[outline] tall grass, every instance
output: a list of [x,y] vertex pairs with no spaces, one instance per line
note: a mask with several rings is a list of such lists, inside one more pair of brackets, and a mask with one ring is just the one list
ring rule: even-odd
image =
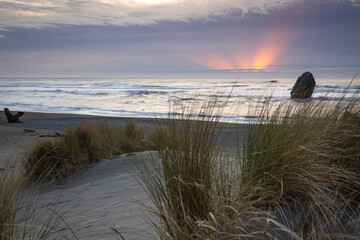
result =
[[169,114],[169,120],[155,126],[153,134],[153,140],[159,153],[160,162],[154,161],[151,167],[141,163],[138,167],[140,171],[143,185],[154,205],[148,209],[153,216],[150,221],[155,231],[161,239],[189,239],[201,237],[201,231],[209,231],[203,228],[200,223],[212,219],[218,202],[224,202],[226,197],[230,197],[227,183],[229,175],[226,171],[220,171],[228,167],[229,163],[221,162],[226,144],[218,139],[227,139],[222,130],[225,125],[220,123],[222,112],[227,102],[218,102],[219,98],[213,98],[202,104],[195,104],[183,107],[179,112],[176,108],[173,114]]
[[76,239],[76,235],[66,226],[66,224],[60,215],[58,215],[56,208],[48,206],[49,207],[40,206],[37,201],[37,198],[31,193],[31,189],[27,185],[22,173],[19,169],[10,168],[8,164],[0,173],[0,240],[21,239]]
[[160,239],[235,239],[245,238],[262,239],[326,239],[356,237],[360,230],[357,217],[359,213],[360,159],[360,116],[359,99],[357,94],[351,102],[342,99],[335,103],[310,101],[304,103],[286,102],[272,110],[272,106],[265,106],[258,114],[258,122],[248,125],[248,133],[243,141],[230,151],[225,147],[227,143],[219,126],[220,112],[215,112],[216,100],[212,99],[203,106],[191,106],[183,111],[193,113],[177,115],[171,119],[167,125],[158,125],[155,130],[155,139],[158,147],[160,162],[154,162],[151,169],[144,164],[139,166],[143,185],[153,203],[148,209],[151,215],[149,220]]
[[142,150],[148,147],[144,141],[144,137],[143,128],[133,121],[129,121],[126,126],[107,125],[101,122],[86,122],[79,125],[70,127],[66,132],[63,137],[58,138],[53,142],[49,140],[36,143],[34,147],[30,150],[25,159],[24,166],[27,175],[32,177],[32,178],[48,182],[61,180],[71,175],[80,169],[86,167],[100,159],[107,158],[114,155]]
[[[360,110],[358,106],[359,98],[352,102],[340,101],[333,105],[328,103],[284,104],[280,106],[269,116],[266,108],[260,115],[259,121],[251,127],[244,146],[244,153],[241,163],[241,181],[237,195],[239,201],[250,202],[254,207],[262,209],[267,208],[282,214],[281,218],[290,223],[289,227],[303,237],[318,238],[331,233],[341,233],[347,231],[343,227],[346,214],[353,215],[359,206],[360,174],[360,143],[359,126]],[[265,116],[268,117],[266,123],[262,120]]]

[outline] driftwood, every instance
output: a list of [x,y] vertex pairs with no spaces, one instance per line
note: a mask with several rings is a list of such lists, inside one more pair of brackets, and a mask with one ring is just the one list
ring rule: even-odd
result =
[[19,117],[20,117],[25,113],[23,112],[17,112],[17,114],[13,115],[8,108],[4,108],[4,112],[7,118],[9,124],[10,123],[21,123],[21,120],[20,122]]
[[23,128],[24,132],[31,133],[35,133],[35,130],[29,129],[24,129]]
[[34,131],[36,130],[28,129],[23,129],[25,133],[30,133],[30,136],[48,137],[60,137],[63,135],[55,131],[54,133],[49,133],[39,134],[41,133]]
[[56,132],[53,133],[55,134],[47,134],[39,135],[39,137],[61,137],[62,135],[60,133]]

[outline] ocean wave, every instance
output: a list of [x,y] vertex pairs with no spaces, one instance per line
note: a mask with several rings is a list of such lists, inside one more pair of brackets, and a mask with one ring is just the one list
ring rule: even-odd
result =
[[156,94],[160,94],[164,95],[169,93],[165,91],[159,91],[143,90],[127,90],[126,93],[128,93],[130,95],[145,95]]
[[[28,111],[88,114],[92,115],[145,117],[150,116],[168,117],[169,106],[181,108],[190,104],[202,104],[211,99],[216,98],[220,107],[225,101],[239,109],[237,118],[241,121],[250,121],[252,117],[246,115],[247,109],[255,109],[262,108],[267,102],[271,104],[290,99],[290,93],[293,80],[282,80],[271,85],[267,79],[251,80],[241,79],[237,81],[224,79],[207,81],[206,79],[197,81],[190,79],[166,79],[166,81],[151,79],[58,79],[37,80],[35,79],[16,80],[0,80],[0,106],[9,108],[15,111]],[[359,82],[348,87],[346,80],[342,81],[328,81],[315,87],[312,101],[335,101],[339,100],[354,101],[353,95],[360,90]],[[230,90],[234,88],[229,97]],[[345,88],[349,90],[344,93]]]
[[225,87],[230,88],[228,87],[233,88],[231,87],[238,88],[247,87],[250,85],[244,84],[231,84],[229,85],[223,85],[218,87],[222,88]]
[[110,93],[104,92],[98,92],[84,91],[70,90],[72,91],[61,89],[55,89],[51,90],[47,89],[24,89],[20,88],[18,89],[9,89],[7,90],[1,89],[0,92],[7,93],[11,93],[34,94],[42,94],[42,93],[46,94],[50,93],[51,94],[63,94],[80,95],[99,96],[105,96],[109,94]]
[[317,88],[322,88],[337,89],[360,89],[360,85],[317,85]]
[[64,93],[76,95],[94,96],[106,96],[110,93],[104,92],[94,92],[78,91],[65,91]]
[[337,102],[339,101],[350,102],[354,102],[358,101],[358,98],[356,97],[351,97],[353,96],[348,97],[340,96],[334,97],[336,96],[320,96],[316,97],[312,97],[313,100],[328,101],[333,101]]
[[334,88],[330,89],[332,88],[323,89],[315,88],[314,91],[314,93],[320,93],[325,94],[330,93],[345,94],[349,94],[354,93],[352,94],[359,92],[360,89],[356,89],[352,88],[354,89],[337,88]]
[[64,91],[60,89],[48,90],[31,89],[25,89],[21,88],[17,89],[11,88],[13,89],[4,89],[0,90],[0,92],[17,93],[59,93],[64,92]]

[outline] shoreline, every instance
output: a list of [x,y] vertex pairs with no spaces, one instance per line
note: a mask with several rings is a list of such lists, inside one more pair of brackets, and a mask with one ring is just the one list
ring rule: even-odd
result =
[[[72,125],[76,125],[88,121],[104,121],[110,124],[123,124],[130,120],[136,120],[139,124],[143,124],[147,125],[153,122],[156,118],[129,117],[118,117],[108,116],[90,115],[80,114],[58,113],[34,112],[25,112],[23,116],[19,119],[23,122],[21,123],[8,123],[3,110],[0,110],[0,126],[35,129],[55,131],[63,132],[68,126]],[[17,111],[13,111],[13,113]]]
[[136,120],[136,122],[144,126],[144,129],[149,130],[155,119],[135,118],[110,117],[76,114],[51,113],[35,112],[25,112],[23,116],[20,119],[23,123],[8,123],[4,111],[0,111],[0,169],[4,168],[7,162],[10,161],[10,165],[12,166],[21,160],[21,156],[34,144],[38,141],[47,139],[54,140],[56,136],[56,133],[63,133],[69,126],[81,124],[82,122],[91,121],[101,121],[110,124],[125,124],[130,120]]
[[[31,146],[39,140],[50,139],[55,139],[57,133],[63,133],[69,126],[76,125],[89,121],[99,121],[104,122],[107,124],[123,125],[131,120],[135,120],[136,122],[144,127],[145,133],[150,133],[153,126],[159,123],[164,123],[170,119],[164,118],[146,118],[101,116],[78,114],[56,113],[32,112],[25,112],[23,116],[20,119],[23,123],[8,123],[4,111],[0,111],[0,168],[3,168],[9,159],[13,162]],[[224,132],[224,136],[235,136],[235,134],[245,135],[248,124],[240,123],[232,123],[220,122],[219,127],[226,132]]]

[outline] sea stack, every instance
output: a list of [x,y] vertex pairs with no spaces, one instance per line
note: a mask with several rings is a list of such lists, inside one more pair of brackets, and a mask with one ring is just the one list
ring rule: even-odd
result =
[[312,94],[316,84],[315,80],[312,73],[308,71],[304,73],[297,79],[297,80],[295,84],[292,89],[291,94],[291,98],[299,98],[301,99],[306,98],[310,98]]

